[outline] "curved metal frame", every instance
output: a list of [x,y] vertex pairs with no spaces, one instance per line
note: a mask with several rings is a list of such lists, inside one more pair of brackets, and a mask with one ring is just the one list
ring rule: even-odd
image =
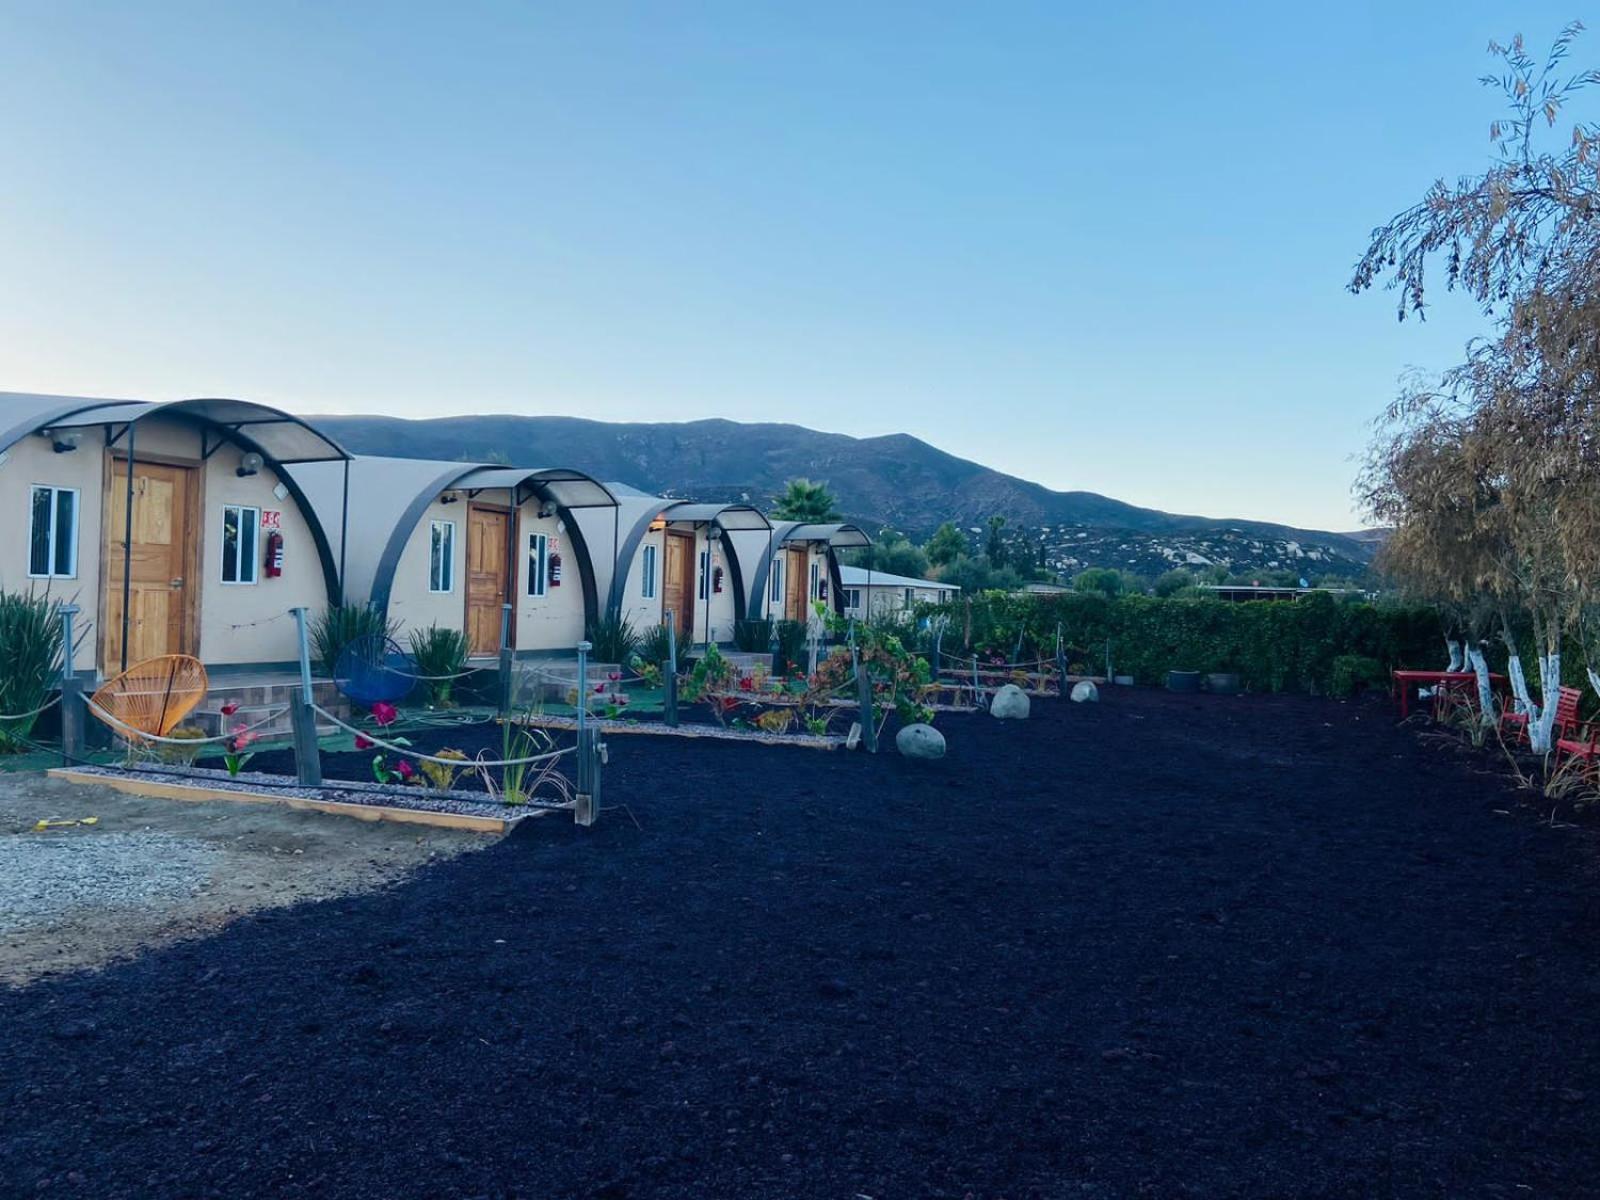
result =
[[[618,548],[606,603],[607,616],[613,620],[620,617],[628,580],[631,576],[636,554],[651,525],[658,518],[672,524],[671,512],[675,508],[693,506],[692,502],[678,501],[659,509],[646,510],[638,519]],[[730,585],[733,589],[736,621],[746,620],[749,599],[743,585],[742,569],[731,538],[731,532],[722,526],[717,518],[712,518],[709,522],[699,521],[695,524],[709,524],[717,529],[717,537],[729,566]],[[743,509],[757,511],[751,506],[740,504],[726,504],[718,510]]]
[[[415,496],[402,513],[392,530],[376,565],[370,591],[370,603],[386,615],[400,559],[424,514],[440,493],[453,489],[468,475],[484,469],[482,464],[463,463],[437,477]],[[586,630],[596,621],[599,610],[598,594],[590,550],[581,528],[568,507],[557,502],[557,514],[566,526],[565,535],[570,542],[580,576]],[[522,495],[523,483],[511,488],[514,514],[520,512],[521,505],[530,496],[550,503],[552,497],[536,482],[528,485],[528,495]],[[512,562],[514,571],[518,550],[513,546]]]

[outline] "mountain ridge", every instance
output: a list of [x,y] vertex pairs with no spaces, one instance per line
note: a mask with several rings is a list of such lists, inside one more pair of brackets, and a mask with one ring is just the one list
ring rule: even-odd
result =
[[[1371,559],[1372,543],[1362,537],[1247,518],[1216,518],[1162,512],[1084,490],[1058,491],[944,451],[907,432],[858,437],[782,422],[741,422],[719,417],[677,422],[610,422],[556,415],[480,414],[417,419],[361,415],[325,415],[308,418],[357,453],[480,460],[501,456],[530,465],[568,466],[660,494],[709,501],[745,500],[764,505],[780,492],[786,479],[803,476],[826,481],[847,517],[873,532],[889,526],[921,539],[947,519],[969,530],[1000,514],[1013,530],[1037,530],[1063,568],[1110,564],[1123,551],[1149,568],[1152,555],[1170,565],[1218,561],[1209,551],[1176,544],[1197,539],[1216,550],[1218,539],[1242,553],[1219,550],[1223,562],[1274,567],[1296,557],[1359,571]],[[1085,549],[1091,533],[1098,550],[1092,564],[1070,550]],[[1157,550],[1127,542],[1166,539]],[[1128,535],[1106,543],[1109,532]]]

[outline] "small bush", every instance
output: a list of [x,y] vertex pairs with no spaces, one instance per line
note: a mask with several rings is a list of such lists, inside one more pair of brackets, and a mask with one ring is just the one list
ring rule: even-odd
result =
[[329,605],[313,622],[309,635],[312,657],[324,675],[333,676],[339,655],[346,646],[359,638],[371,637],[392,640],[397,630],[397,622],[386,619],[382,610],[371,604],[361,605]]
[[469,654],[469,646],[465,634],[459,630],[433,624],[425,629],[413,629],[409,636],[410,651],[418,675],[423,676],[430,704],[438,709],[452,706],[455,679],[448,677],[459,675],[466,665]]
[[1368,688],[1381,688],[1387,683],[1387,675],[1381,662],[1364,655],[1346,654],[1334,657],[1331,664],[1329,679],[1329,695],[1341,697],[1351,697]]
[[637,641],[636,654],[641,661],[659,668],[668,662],[671,650],[669,630],[665,624],[658,624],[646,631]]
[[755,618],[736,621],[734,632],[734,642],[737,649],[744,652],[761,653],[768,651],[770,647],[774,621],[768,618]]
[[44,705],[58,684],[64,660],[64,652],[61,619],[55,604],[46,594],[0,592],[0,714],[17,714],[16,720],[0,721],[0,753],[21,752],[39,716],[35,711]]
[[206,735],[203,729],[192,725],[181,725],[168,731],[165,737],[176,740],[193,741],[195,745],[177,745],[166,743],[155,743],[155,757],[160,763],[178,765],[192,765],[200,755]]
[[588,634],[594,660],[606,663],[626,663],[634,654],[641,639],[626,616],[618,615],[603,615],[590,624]]
[[776,622],[778,650],[785,663],[785,671],[802,670],[806,665],[806,644],[808,633],[808,626],[805,621],[784,620]]

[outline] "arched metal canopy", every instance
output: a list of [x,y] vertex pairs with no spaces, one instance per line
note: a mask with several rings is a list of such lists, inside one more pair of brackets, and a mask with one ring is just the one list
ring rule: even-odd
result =
[[[458,492],[468,499],[484,491],[508,491],[517,506],[535,497],[552,503],[558,512],[616,506],[616,499],[605,485],[582,472],[568,468],[539,468],[373,456],[355,456],[349,461],[348,504],[344,493],[342,473],[317,463],[295,468],[309,495],[330,524],[347,528],[343,544],[347,592],[357,600],[364,600],[387,611],[402,551],[431,504],[444,493]],[[587,621],[593,621],[599,606],[591,555],[578,521],[566,518],[566,533],[578,563]]]
[[828,548],[828,564],[835,610],[843,612],[842,587],[835,550],[871,546],[873,540],[859,527],[849,523],[820,524],[816,523],[786,522],[773,527],[767,553],[762,556],[753,575],[750,591],[752,599],[760,598],[763,611],[769,611],[770,600],[767,596],[767,586],[774,552],[780,547],[799,544],[820,543]]
[[294,415],[256,402],[225,398],[201,398],[160,401],[137,401],[24,395],[0,393],[0,416],[9,416],[13,407],[28,416],[0,437],[0,450],[30,433],[71,428],[104,427],[109,430],[108,443],[115,444],[127,428],[152,417],[180,417],[196,422],[228,439],[247,445],[275,465],[346,460],[351,455],[333,439]]
[[607,599],[607,613],[612,617],[620,616],[628,578],[631,573],[638,547],[654,523],[708,525],[716,531],[727,561],[736,609],[735,620],[745,619],[746,599],[740,559],[728,534],[741,531],[770,531],[771,523],[759,509],[744,503],[699,503],[625,493],[629,506],[638,516],[618,548]]
[[261,455],[288,490],[309,527],[331,599],[340,597],[341,579],[327,530],[317,511],[288,468],[301,464],[326,463],[341,472],[351,456],[340,444],[298,417],[273,407],[250,401],[227,398],[197,398],[161,401],[145,401],[0,392],[0,453],[29,435],[73,429],[103,428],[106,448],[122,448],[137,462],[137,430],[140,423],[153,417],[177,418],[198,424],[202,434],[201,458],[207,458],[228,441]]

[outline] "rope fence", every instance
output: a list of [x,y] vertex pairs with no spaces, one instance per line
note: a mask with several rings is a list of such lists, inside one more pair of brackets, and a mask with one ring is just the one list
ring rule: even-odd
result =
[[59,692],[43,705],[30,711],[17,714],[0,714],[0,723],[20,721],[35,717],[49,710],[61,702],[62,696]]
[[443,758],[418,752],[375,736],[370,732],[348,724],[314,703],[311,709],[334,725],[363,739],[377,747],[408,758],[459,768],[466,767],[499,767],[522,766],[552,760],[576,752],[577,746],[568,747],[539,755],[509,760],[474,760]]
[[249,733],[270,723],[289,711],[289,706],[284,706],[273,711],[259,721],[223,734],[207,737],[173,738],[146,732],[124,722],[97,704],[90,697],[84,696],[84,702],[89,711],[103,722],[128,734],[135,740],[188,747],[220,743],[230,741],[242,734]]

